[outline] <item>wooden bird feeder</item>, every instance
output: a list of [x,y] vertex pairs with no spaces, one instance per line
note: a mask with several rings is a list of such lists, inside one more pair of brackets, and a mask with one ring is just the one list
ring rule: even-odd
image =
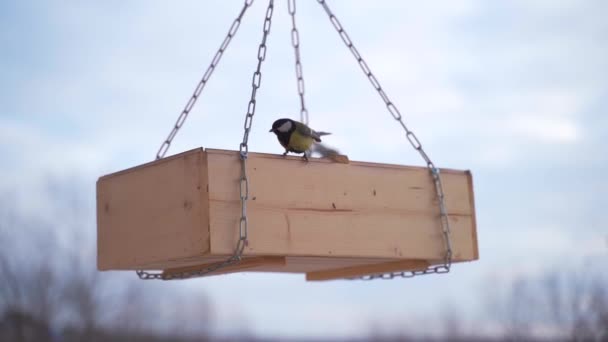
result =
[[[256,105],[256,96],[261,80],[261,67],[266,55],[266,45],[274,9],[274,0],[269,0],[252,80],[252,90],[245,117],[243,138],[238,151],[214,150],[201,148],[164,158],[173,139],[186,119],[239,27],[251,1],[245,1],[222,43],[158,152],[156,161],[101,177],[97,183],[98,270],[136,270],[140,279],[184,279],[194,276],[213,275],[245,271],[266,272],[305,273],[307,280],[324,280],[365,276],[379,277],[406,271],[411,275],[448,272],[452,263],[478,260],[478,251],[472,178],[469,171],[440,169],[441,177],[413,132],[407,128],[398,109],[385,92],[342,26],[325,1],[319,1],[330,21],[395,120],[402,126],[410,143],[424,159],[428,168],[359,162],[340,163],[325,159],[312,159],[305,163],[299,158],[248,152],[248,141]],[[292,19],[291,42],[295,52],[297,87],[300,100],[300,122],[308,124],[308,114],[304,98],[304,85],[295,15],[295,1],[289,1],[289,13]]]
[[[238,272],[271,272],[306,273],[306,280],[324,280],[406,270],[418,270],[443,263],[445,250],[434,184],[428,168],[359,162],[344,164],[313,158],[307,164],[299,158],[249,152],[247,166],[249,181],[248,219],[249,237],[240,262],[217,271],[210,275]],[[241,167],[239,152],[199,148],[102,177],[97,181],[98,270],[162,270],[166,275],[223,261],[232,254],[239,236],[239,224],[241,209],[239,186]],[[451,229],[452,262],[464,262],[479,259],[478,250],[472,177],[469,171],[441,169],[441,176]]]

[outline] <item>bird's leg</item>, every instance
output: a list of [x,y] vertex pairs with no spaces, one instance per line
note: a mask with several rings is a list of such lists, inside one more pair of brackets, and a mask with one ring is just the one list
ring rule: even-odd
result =
[[309,162],[308,157],[306,153],[303,154],[303,159],[307,162]]
[[286,157],[289,151],[287,150],[282,154],[285,158]]

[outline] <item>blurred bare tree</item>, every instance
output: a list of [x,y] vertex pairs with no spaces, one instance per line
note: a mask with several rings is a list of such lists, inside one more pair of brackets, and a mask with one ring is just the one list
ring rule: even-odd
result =
[[[60,182],[49,182],[46,195],[49,201],[47,210],[43,213],[19,208],[17,201],[8,194],[0,194],[0,341],[195,341],[208,340],[211,327],[211,304],[203,293],[190,291],[186,293],[175,290],[180,284],[141,282],[132,274],[101,273],[96,270],[96,253],[92,205],[87,205],[80,192],[62,187]],[[167,308],[173,308],[170,315],[162,314],[168,312]]]
[[603,272],[594,272],[588,267],[579,267],[571,269],[547,271],[539,275],[533,275],[519,276],[508,285],[506,291],[499,291],[497,283],[487,287],[495,295],[489,296],[487,305],[488,313],[498,319],[498,323],[502,328],[504,340],[523,341],[545,339],[556,339],[570,341],[608,341],[608,279]]

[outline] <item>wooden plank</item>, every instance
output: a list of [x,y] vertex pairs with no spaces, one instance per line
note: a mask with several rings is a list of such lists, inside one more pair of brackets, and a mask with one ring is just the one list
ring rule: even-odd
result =
[[[285,257],[267,256],[263,256],[261,257],[254,257],[242,260],[238,263],[224,267],[214,272],[210,273],[205,276],[209,276],[239,272],[244,272],[252,270],[256,268],[272,266],[285,266]],[[184,272],[189,272],[198,270],[216,265],[218,262],[210,263],[185,267],[173,268],[163,271],[163,276],[178,274]]]
[[430,264],[429,262],[421,260],[401,260],[384,263],[356,266],[312,272],[306,273],[306,281],[316,281],[340,279],[354,277],[359,277],[369,275],[403,271],[422,270],[426,269]]
[[[343,165],[313,158],[308,164],[297,158],[285,158],[273,155],[250,153],[248,160],[248,174],[250,182],[250,200],[248,206],[249,228],[249,244],[245,251],[247,255],[374,257],[412,259],[441,259],[444,249],[433,182],[427,168],[355,162]],[[238,153],[233,151],[207,150],[209,165],[209,180],[211,254],[227,254],[232,250],[237,239],[240,204],[237,184],[240,174]],[[442,169],[442,179],[451,226],[455,262],[477,259],[477,250],[469,172]]]
[[[260,208],[250,204],[248,208],[249,226],[249,243],[245,250],[246,255],[273,255],[318,256],[407,258],[439,259],[444,252],[443,238],[438,221],[429,216],[383,212],[326,212],[285,209],[281,211],[276,208]],[[233,214],[241,209],[238,204],[212,202],[212,236],[223,236],[225,249],[213,249],[216,245],[212,242],[213,253],[229,252],[232,241],[239,239],[236,230],[238,223]],[[474,247],[469,228],[472,224],[470,217],[450,216],[454,254],[454,261],[463,261],[472,260],[475,256]]]
[[283,266],[269,265],[266,267],[256,269],[251,271],[258,272],[272,272],[295,273],[303,273],[326,270],[365,265],[382,263],[384,262],[395,261],[396,259],[363,258],[324,257],[292,257],[288,256],[286,259],[286,264]]
[[209,243],[207,185],[206,171],[202,171],[206,156],[201,148],[102,177],[97,181],[98,266],[100,270],[127,268],[134,268],[139,265],[171,259],[203,255],[209,251]]
[[[347,267],[359,265],[376,264],[384,262],[399,260],[400,259],[376,258],[354,258],[332,257],[299,257],[285,257],[286,261],[285,265],[268,265],[264,268],[259,268],[255,271],[274,272],[299,273]],[[175,259],[162,262],[152,263],[141,265],[140,269],[151,270],[163,270],[171,268],[194,266],[204,264],[210,264],[226,260],[230,256],[210,256]],[[251,256],[247,256],[243,259],[256,258]],[[127,270],[134,269],[131,267],[121,268]]]
[[364,258],[352,258],[330,257],[286,257],[286,265],[283,267],[274,267],[272,266],[254,270],[256,272],[271,272],[294,273],[304,273],[344,268],[349,267],[376,264],[393,261],[398,261],[399,259]]

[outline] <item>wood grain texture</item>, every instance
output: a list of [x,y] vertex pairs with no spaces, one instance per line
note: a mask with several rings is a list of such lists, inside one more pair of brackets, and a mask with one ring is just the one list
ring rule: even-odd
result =
[[98,265],[99,270],[120,269],[124,267],[135,268],[139,265],[171,259],[206,254],[209,249],[207,182],[204,171],[200,171],[207,156],[200,151],[191,151],[100,178],[97,183]]
[[[248,160],[248,174],[250,181],[250,200],[248,205],[249,227],[249,244],[245,251],[247,255],[374,257],[414,259],[441,259],[444,250],[434,186],[427,168],[356,162],[340,164],[314,159],[307,163],[297,159],[250,153]],[[237,154],[231,151],[208,150],[210,189],[211,254],[225,254],[232,250],[237,237],[240,203],[238,199],[239,160]],[[477,246],[474,237],[474,219],[469,181],[470,174],[462,171],[442,170],[442,179],[451,226],[455,261],[476,260]]]

